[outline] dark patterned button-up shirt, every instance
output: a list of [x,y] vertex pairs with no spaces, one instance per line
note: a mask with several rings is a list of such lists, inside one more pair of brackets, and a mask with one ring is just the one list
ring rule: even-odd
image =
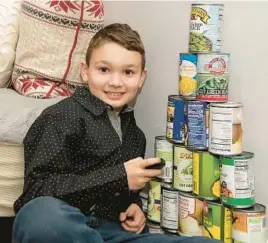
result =
[[77,88],[74,95],[46,109],[36,120],[29,130],[24,140],[25,158],[25,183],[23,193],[14,204],[15,212],[19,211],[21,207],[34,198],[41,196],[52,196],[62,200],[75,207],[79,208],[86,216],[94,212],[95,216],[110,220],[119,220],[119,213],[125,210],[132,203],[136,203],[141,207],[141,202],[138,193],[129,191],[124,162],[137,157],[144,157],[146,142],[144,134],[136,125],[133,111],[120,113],[122,137],[121,141],[108,116],[106,104],[94,96],[85,88]]

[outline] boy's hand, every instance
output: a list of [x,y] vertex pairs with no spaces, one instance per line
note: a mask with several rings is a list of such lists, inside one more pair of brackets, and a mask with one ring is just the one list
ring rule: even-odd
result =
[[126,170],[129,188],[131,190],[138,190],[143,188],[147,182],[151,180],[151,178],[160,175],[162,171],[161,169],[145,169],[147,166],[155,164],[160,163],[160,159],[159,158],[155,158],[143,159],[141,157],[125,162],[124,165]]
[[146,219],[144,214],[140,207],[136,204],[131,204],[125,212],[120,213],[120,217],[121,225],[126,231],[131,232],[138,234],[140,234],[143,230],[146,224]]

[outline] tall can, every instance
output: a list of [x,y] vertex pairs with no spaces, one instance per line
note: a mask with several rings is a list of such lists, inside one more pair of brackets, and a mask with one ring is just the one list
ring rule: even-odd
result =
[[225,103],[210,103],[210,113],[209,118],[210,116],[209,129],[209,152],[220,155],[236,155],[242,153],[242,145],[243,131],[242,127],[243,115],[242,104],[235,102],[229,102]]
[[185,121],[184,106],[185,103],[183,99],[179,98],[181,97],[177,95],[170,95],[168,98],[167,118],[166,137],[176,143],[183,143],[184,141],[184,125]]
[[208,149],[209,125],[209,105],[207,102],[195,101],[186,101],[185,106],[186,111],[185,114],[185,128],[184,130],[185,138],[184,142],[185,146],[195,149],[200,150],[206,150]]
[[180,191],[191,192],[193,188],[193,168],[192,164],[193,152],[194,151],[190,150],[184,146],[175,144],[177,145],[174,145],[174,151],[173,178],[173,188],[180,190]]
[[221,188],[220,187],[220,161],[218,157],[211,154],[209,152],[194,150],[193,155],[193,193],[198,196],[205,199],[210,200],[218,200],[220,197]]
[[214,102],[228,102],[228,94],[229,72],[230,54],[221,53],[217,54],[216,52],[212,54],[198,54],[197,75],[196,80],[197,78],[197,87],[196,98],[201,101]]
[[157,177],[160,179],[164,182],[171,183],[173,180],[173,144],[168,141],[165,136],[157,136],[156,135],[155,140],[154,157],[162,158],[165,162],[165,166],[162,170],[162,174],[159,176]]
[[196,79],[197,71],[197,56],[196,54],[186,53],[180,53],[179,70],[179,94],[183,97],[187,97],[195,98],[196,96],[197,83]]
[[203,234],[203,201],[192,193],[179,192],[179,235],[186,236],[202,236]]
[[244,152],[240,155],[232,156],[226,157],[228,156],[221,156],[221,164],[222,164],[220,180],[221,180],[221,199],[223,203],[230,206],[234,208],[249,208],[255,204],[255,187],[254,164],[254,154],[249,152]]
[[206,237],[215,239],[220,240],[225,243],[232,243],[232,214],[231,210],[227,207],[223,206],[220,202],[211,202],[205,201],[204,203],[203,216],[203,236],[207,236]]
[[233,210],[233,216],[232,235],[234,242],[243,243],[267,243],[267,239],[266,234],[267,230],[266,215],[266,210],[265,206],[257,203],[253,207],[246,209],[237,209]]
[[178,191],[174,189],[173,189],[171,184],[163,183],[161,183],[161,224],[160,222],[161,227],[164,232],[168,232],[173,234],[177,234],[178,232],[178,214],[179,216],[178,206],[179,202],[178,201]]
[[221,52],[222,42],[222,28],[224,4],[192,4],[191,9],[190,29],[189,44],[189,52],[194,53],[202,53]]
[[160,223],[161,212],[161,182],[160,180],[154,179],[149,182],[149,189],[147,209],[147,219],[151,221],[156,223]]

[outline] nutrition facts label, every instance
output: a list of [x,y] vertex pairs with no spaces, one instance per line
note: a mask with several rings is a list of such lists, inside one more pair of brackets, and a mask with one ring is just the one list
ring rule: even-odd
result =
[[164,189],[162,189],[162,214],[161,225],[166,228],[168,229],[177,230],[178,228],[178,196],[179,196],[177,191],[171,191]]
[[209,146],[210,151],[216,153],[227,154],[232,152],[232,125],[233,113],[232,109],[228,108],[219,108],[213,107],[213,109],[211,109],[210,116],[210,121],[211,131],[209,141],[210,141]]

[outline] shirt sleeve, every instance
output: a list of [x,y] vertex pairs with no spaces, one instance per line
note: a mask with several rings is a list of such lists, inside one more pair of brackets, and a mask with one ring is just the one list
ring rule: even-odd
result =
[[72,205],[72,202],[79,200],[78,198],[87,195],[90,200],[91,205],[101,200],[117,193],[126,193],[128,189],[127,175],[123,163],[93,171],[87,173],[83,172],[81,173],[74,171],[70,174],[72,163],[68,155],[69,149],[67,141],[79,140],[79,128],[75,127],[72,131],[68,128],[68,124],[57,117],[49,115],[41,115],[32,126],[24,139],[25,159],[25,184],[24,191],[28,192],[28,201],[33,198],[40,196],[52,196],[64,200]]

